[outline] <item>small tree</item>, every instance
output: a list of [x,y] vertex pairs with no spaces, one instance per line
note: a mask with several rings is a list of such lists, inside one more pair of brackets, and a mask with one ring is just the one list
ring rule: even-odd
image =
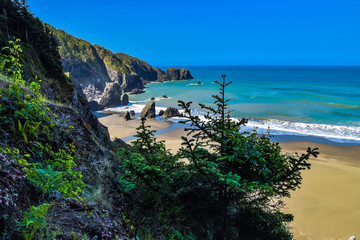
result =
[[138,130],[138,138],[133,145],[133,150],[121,150],[121,156],[124,160],[123,168],[125,172],[119,182],[122,189],[134,196],[130,202],[136,210],[132,212],[133,219],[147,218],[147,222],[143,221],[134,223],[145,225],[152,237],[159,237],[159,233],[154,233],[154,226],[162,231],[160,235],[175,239],[184,239],[192,237],[202,239],[291,239],[291,235],[286,229],[284,223],[292,220],[292,215],[281,213],[282,197],[290,197],[290,192],[296,189],[301,183],[301,171],[310,168],[308,161],[311,156],[317,157],[317,149],[309,149],[300,156],[281,153],[281,149],[278,143],[271,142],[268,135],[257,134],[256,130],[249,132],[241,131],[241,127],[246,124],[247,119],[235,120],[231,118],[228,104],[229,100],[225,99],[225,87],[232,83],[226,83],[224,74],[222,83],[216,82],[220,87],[220,96],[213,95],[215,107],[200,104],[201,108],[207,110],[204,121],[191,113],[191,102],[187,103],[179,101],[179,106],[184,109],[185,123],[190,123],[191,127],[186,129],[188,137],[182,137],[183,145],[176,155],[170,154],[166,149],[163,142],[157,142],[152,132],[145,125],[144,119]]

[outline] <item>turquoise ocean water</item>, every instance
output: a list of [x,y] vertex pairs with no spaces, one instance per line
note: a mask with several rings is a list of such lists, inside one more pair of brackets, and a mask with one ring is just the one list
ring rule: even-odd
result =
[[[258,127],[258,131],[266,132],[269,126],[273,136],[309,136],[316,137],[339,143],[347,143],[360,144],[360,66],[186,66],[195,78],[194,80],[167,82],[163,83],[152,83],[146,86],[146,93],[139,95],[131,96],[132,107],[138,112],[152,97],[156,97],[157,110],[170,106],[177,107],[177,100],[192,101],[194,111],[200,116],[204,114],[198,106],[198,102],[211,104],[213,100],[210,96],[218,93],[219,85],[213,84],[215,80],[222,81],[221,75],[227,74],[226,80],[234,82],[226,89],[226,96],[231,99],[230,108],[233,112],[232,115],[236,118],[245,117],[249,119],[248,128]],[[170,98],[161,98],[165,94]],[[202,84],[198,85],[199,80]]]

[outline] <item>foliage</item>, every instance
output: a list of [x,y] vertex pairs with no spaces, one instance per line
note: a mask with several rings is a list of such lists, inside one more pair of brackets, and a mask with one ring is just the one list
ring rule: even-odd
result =
[[143,119],[131,149],[119,150],[119,155],[123,160],[123,169],[126,174],[119,177],[119,188],[130,197],[129,205],[131,206],[130,218],[136,227],[134,235],[141,237],[149,234],[154,238],[163,237],[177,239],[189,239],[182,236],[190,236],[201,239],[285,239],[291,239],[291,235],[287,230],[284,223],[292,220],[292,215],[281,213],[282,198],[290,196],[290,192],[298,188],[301,183],[301,171],[311,168],[308,159],[312,156],[317,157],[317,149],[308,149],[306,153],[299,156],[282,153],[278,143],[271,142],[269,136],[258,134],[255,130],[251,132],[241,131],[241,126],[246,125],[247,119],[237,121],[231,118],[228,102],[225,98],[225,87],[231,83],[226,83],[224,75],[222,83],[216,82],[220,87],[220,96],[213,96],[215,107],[200,104],[201,108],[207,110],[206,120],[202,121],[198,116],[192,115],[190,103],[179,101],[179,105],[184,109],[185,122],[190,124],[187,137],[182,137],[183,143],[177,154],[173,155],[165,148],[164,142],[157,141],[149,127],[145,126],[145,120]]
[[21,69],[22,65],[20,62],[20,53],[22,53],[22,47],[17,43],[21,41],[17,38],[16,41],[9,41],[9,46],[3,47],[2,50],[4,52],[8,52],[1,56],[0,69],[0,71],[4,71],[9,77],[12,81],[12,83],[9,87],[9,91],[10,95],[15,95],[19,101],[20,97],[20,87],[25,84],[25,82],[22,78],[22,73],[23,71]]
[[[9,40],[9,46],[2,49],[4,50],[8,50],[8,55],[4,54],[1,56],[0,71],[2,71],[9,76],[10,82],[8,89],[1,89],[0,102],[4,102],[0,106],[0,111],[1,115],[0,120],[0,126],[11,125],[11,128],[6,128],[13,135],[19,135],[25,142],[27,144],[36,138],[41,125],[42,125],[42,132],[48,129],[43,123],[47,122],[52,127],[54,124],[46,113],[50,110],[45,105],[42,97],[40,93],[41,86],[36,81],[33,81],[27,86],[25,81],[22,78],[22,64],[20,64],[20,53],[22,52],[18,38],[15,42]],[[24,93],[28,91],[29,94]]]
[[[78,171],[74,171],[75,164],[73,154],[75,150],[74,146],[70,145],[70,148],[65,146],[65,149],[60,149],[57,153],[47,143],[44,147],[39,143],[37,143],[38,148],[38,152],[43,152],[50,156],[50,157],[45,163],[41,164],[40,163],[30,164],[25,168],[25,171],[29,180],[39,189],[45,194],[49,194],[57,191],[61,193],[64,197],[78,197],[78,193],[83,193],[84,184],[82,180],[82,174]],[[43,169],[42,165],[46,165]]]
[[40,239],[55,239],[56,235],[56,233],[51,234],[47,231],[47,227],[48,223],[47,224],[46,218],[48,210],[52,205],[50,204],[44,203],[38,206],[31,206],[29,211],[24,213],[24,217],[17,223],[18,227],[22,230],[22,236],[23,236],[25,240]]
[[[21,79],[21,64],[19,64],[19,54],[21,47],[10,40],[10,47],[6,47],[9,51],[9,55],[2,55],[2,61],[0,65],[4,67],[5,71],[9,73],[11,82],[8,88],[1,90],[2,102],[7,103],[1,105],[0,111],[2,115],[0,119],[0,126],[12,126],[10,127],[4,127],[5,131],[13,135],[13,139],[22,139],[26,145],[33,149],[32,153],[34,157],[39,157],[42,161],[35,163],[29,163],[21,157],[18,149],[6,152],[15,158],[20,165],[24,167],[28,180],[45,194],[48,194],[58,190],[64,197],[77,197],[84,187],[81,173],[72,169],[76,166],[74,159],[74,146],[65,147],[56,151],[47,143],[44,145],[37,141],[40,135],[45,138],[50,138],[49,128],[53,127],[55,123],[49,116],[50,109],[46,107],[40,92],[41,88],[40,84],[34,81],[27,85],[25,81]],[[18,39],[15,43],[21,43]],[[32,94],[25,94],[26,91]]]
[[[2,49],[2,54],[8,55],[8,49],[3,49],[3,47],[7,46],[9,41],[16,39],[22,39],[23,43],[21,47],[22,53],[18,63],[22,65],[22,79],[26,81],[37,76],[44,80],[42,91],[48,93],[48,96],[54,99],[62,101],[70,97],[74,86],[69,78],[65,77],[62,70],[62,66],[58,49],[58,44],[56,38],[49,28],[42,23],[39,18],[34,17],[27,6],[26,1],[20,0],[15,1],[9,0],[0,1],[0,49]],[[56,91],[49,91],[50,89]]]

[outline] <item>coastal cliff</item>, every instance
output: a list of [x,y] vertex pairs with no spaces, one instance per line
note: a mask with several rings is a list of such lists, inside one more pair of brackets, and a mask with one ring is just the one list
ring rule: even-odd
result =
[[174,80],[193,79],[188,69],[168,68],[167,72],[163,71],[157,67],[153,67],[146,62],[139,59],[123,53],[114,53],[107,49],[97,44],[93,45],[82,39],[73,36],[60,29],[57,29],[48,25],[52,32],[57,38],[59,45],[59,50],[64,71],[69,73],[75,81],[83,90],[88,100],[99,100],[101,93],[105,90],[106,83],[111,82],[117,83],[121,86],[121,90],[125,92],[130,92],[136,89],[143,89],[145,84],[154,81],[167,81]]

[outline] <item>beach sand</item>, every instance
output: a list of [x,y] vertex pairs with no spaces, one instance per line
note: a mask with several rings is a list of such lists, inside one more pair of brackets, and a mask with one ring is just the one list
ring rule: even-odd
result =
[[[311,170],[304,171],[301,188],[292,193],[292,198],[284,200],[287,204],[283,211],[294,214],[294,220],[289,226],[296,240],[325,240],[340,239],[347,240],[352,234],[360,238],[360,146],[346,147],[303,141],[280,142],[284,152],[296,152],[301,153],[306,151],[307,147],[318,147],[321,155],[316,159],[311,159]],[[126,122],[121,120],[119,116],[113,115],[99,119],[102,123],[108,127],[111,137],[123,138],[132,135],[137,131],[133,130],[140,125],[140,120],[133,120]],[[185,136],[184,129],[177,129],[157,135],[157,140],[166,140],[166,146],[174,153],[180,147],[181,141],[180,136]],[[165,129],[169,127],[169,123],[153,120],[147,122],[154,130]]]
[[[118,138],[122,139],[123,138],[135,135],[137,130],[135,129],[140,126],[140,122],[141,123],[139,119],[134,119],[127,121],[123,120],[122,115],[120,114],[114,114],[105,117],[99,118],[100,123],[101,123],[107,127],[110,134],[110,139]],[[151,120],[147,120],[145,124],[150,125],[152,130],[157,130],[166,129],[170,127],[170,122]]]

